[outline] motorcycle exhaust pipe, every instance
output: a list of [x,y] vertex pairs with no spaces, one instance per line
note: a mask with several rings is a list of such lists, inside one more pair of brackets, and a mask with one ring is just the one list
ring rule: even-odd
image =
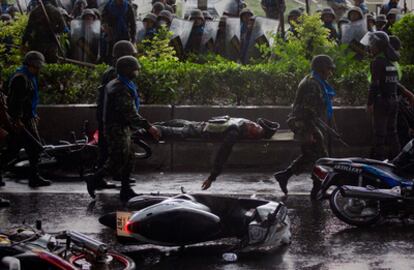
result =
[[101,242],[91,238],[81,233],[72,231],[69,231],[66,233],[70,240],[74,242],[74,243],[87,249],[98,255],[102,255],[107,253],[108,249],[107,245]]
[[381,200],[391,200],[402,199],[401,195],[390,189],[370,189],[365,187],[349,186],[341,186],[340,189],[341,195],[345,197],[349,197],[362,199]]

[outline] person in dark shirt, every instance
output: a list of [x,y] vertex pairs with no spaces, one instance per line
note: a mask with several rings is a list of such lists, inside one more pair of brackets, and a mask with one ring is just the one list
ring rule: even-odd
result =
[[371,83],[369,89],[367,108],[368,112],[372,114],[373,120],[374,137],[371,155],[371,158],[382,160],[387,158],[391,159],[395,157],[400,150],[400,146],[397,133],[397,118],[398,108],[397,93],[399,82],[398,70],[395,63],[399,58],[398,53],[394,50],[390,44],[388,35],[385,32],[377,31],[370,34],[367,45],[373,58],[370,68],[371,72]]
[[12,133],[9,137],[7,148],[1,157],[1,162],[2,166],[6,165],[17,156],[21,148],[24,148],[28,156],[30,164],[29,185],[32,188],[51,185],[50,181],[46,180],[39,175],[38,166],[40,151],[27,136],[31,136],[40,142],[40,138],[37,127],[39,119],[37,112],[37,107],[39,100],[39,86],[38,77],[41,69],[45,61],[44,57],[40,52],[30,51],[25,56],[22,66],[18,68],[9,81],[9,93],[7,101],[8,108],[8,112],[15,126],[18,127],[16,132]]
[[[212,140],[216,140],[222,142],[221,146],[215,156],[212,170],[209,177],[202,183],[202,190],[208,189],[211,185],[221,173],[223,168],[231,153],[235,143],[242,139],[253,140],[270,139],[279,128],[279,124],[262,118],[260,118],[255,122],[242,118],[235,118],[227,116],[221,116],[212,118],[204,122],[191,121],[179,119],[175,119],[165,122],[154,123],[153,126],[159,130],[160,134],[160,139],[165,140],[201,139]],[[141,132],[144,136],[146,132]]]
[[[113,64],[106,70],[102,76],[101,81],[101,85],[98,89],[97,108],[97,118],[99,137],[98,143],[99,153],[98,164],[98,168],[102,168],[105,164],[108,158],[108,148],[106,139],[105,135],[104,124],[104,104],[105,90],[108,83],[117,77],[116,70]],[[114,59],[114,64],[120,58],[124,56],[136,56],[137,52],[136,48],[131,42],[127,41],[118,41],[113,48],[112,56]],[[96,189],[110,188],[113,187],[113,184],[107,182],[102,178],[96,178]]]

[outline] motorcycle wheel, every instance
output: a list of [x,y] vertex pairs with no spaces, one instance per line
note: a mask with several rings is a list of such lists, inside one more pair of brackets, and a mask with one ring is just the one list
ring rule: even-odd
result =
[[90,266],[90,269],[95,270],[135,270],[136,268],[135,262],[130,258],[124,255],[109,250],[107,256],[111,259],[104,263],[100,263],[94,262],[89,260],[87,254],[82,254],[73,256],[69,259],[70,263],[82,269],[82,265],[86,264]]
[[[335,216],[344,222],[351,225],[356,226],[364,227],[365,226],[370,226],[378,222],[381,217],[379,205],[379,201],[369,200],[364,200],[360,199],[343,197],[340,191],[340,187],[336,187],[331,194],[329,200],[331,209]],[[371,213],[363,215],[363,209],[373,210]],[[368,205],[371,207],[366,207]]]

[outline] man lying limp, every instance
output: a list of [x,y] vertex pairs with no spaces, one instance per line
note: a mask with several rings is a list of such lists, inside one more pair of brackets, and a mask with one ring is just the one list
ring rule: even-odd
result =
[[157,128],[161,134],[160,140],[174,140],[197,139],[214,140],[221,141],[222,143],[214,159],[213,167],[209,177],[202,183],[202,190],[207,190],[220,174],[225,163],[231,153],[234,144],[239,140],[253,140],[270,139],[280,127],[279,123],[260,118],[255,122],[242,118],[234,118],[227,116],[213,117],[207,121],[201,122],[191,121],[179,119],[175,119],[165,122],[154,123],[153,126]]

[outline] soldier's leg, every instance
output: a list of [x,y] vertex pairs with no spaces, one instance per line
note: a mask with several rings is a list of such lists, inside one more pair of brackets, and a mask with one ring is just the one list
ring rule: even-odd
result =
[[131,140],[129,136],[124,142],[124,150],[122,154],[123,156],[123,163],[120,168],[121,185],[120,197],[121,201],[125,202],[129,201],[132,197],[138,196],[131,187],[130,184],[130,176],[133,166],[133,161],[134,157],[133,156],[134,154],[131,147]]
[[389,152],[387,158],[391,160],[397,156],[401,149],[401,146],[399,141],[397,128],[398,106],[398,101],[394,100],[389,101],[391,102],[388,113],[387,133],[387,137],[386,141],[388,146],[389,146]]
[[[31,142],[25,138],[24,143],[24,147],[29,158],[30,167],[29,184],[30,187],[34,187],[47,186],[51,184],[51,182],[43,178],[39,174],[39,170],[38,165],[39,163],[40,153],[36,146]],[[34,138],[40,142],[40,137],[38,131],[37,124],[35,119],[31,119],[24,123],[27,130]]]

